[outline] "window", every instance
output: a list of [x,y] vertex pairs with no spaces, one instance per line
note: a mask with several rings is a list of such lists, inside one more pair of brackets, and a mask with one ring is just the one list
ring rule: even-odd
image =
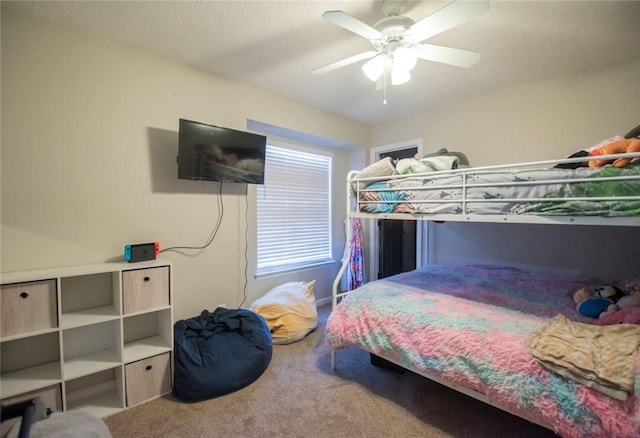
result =
[[331,261],[331,176],[332,160],[330,156],[266,145],[265,184],[257,187],[257,275],[261,275],[315,265]]

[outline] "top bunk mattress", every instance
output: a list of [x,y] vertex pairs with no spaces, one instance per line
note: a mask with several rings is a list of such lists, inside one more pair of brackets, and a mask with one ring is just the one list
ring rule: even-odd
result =
[[575,169],[549,168],[534,169],[528,168],[471,168],[412,175],[395,176],[359,184],[357,188],[357,211],[368,213],[449,214],[458,215],[525,215],[548,216],[590,216],[621,217],[640,216],[640,163],[633,163],[623,168],[609,166],[598,168],[580,167]]

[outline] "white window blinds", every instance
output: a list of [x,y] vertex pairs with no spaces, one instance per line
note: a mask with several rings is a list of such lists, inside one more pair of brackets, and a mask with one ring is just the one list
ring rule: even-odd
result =
[[272,273],[318,264],[331,261],[331,176],[332,158],[329,156],[304,152],[268,145],[266,150],[265,179],[264,185],[257,187],[257,275]]

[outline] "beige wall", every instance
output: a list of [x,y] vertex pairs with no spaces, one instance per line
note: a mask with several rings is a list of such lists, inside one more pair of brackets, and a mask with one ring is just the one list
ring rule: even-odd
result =
[[[465,101],[455,102],[443,107],[394,121],[379,124],[371,128],[371,144],[375,146],[394,143],[408,139],[422,138],[425,153],[444,147],[465,153],[473,166],[513,163],[561,158],[616,134],[623,135],[640,123],[640,86],[640,58],[597,70],[513,88]],[[640,249],[640,228],[584,227],[456,223],[452,223],[431,226],[429,244],[425,249],[425,259],[433,263],[498,263],[533,268],[569,271],[608,279],[625,278],[639,275],[637,262]]]
[[[348,146],[336,149],[336,199],[344,205],[343,184],[347,164],[363,160],[364,153],[347,145],[368,145],[368,126],[240,83],[220,78],[171,60],[2,9],[2,145],[2,200],[1,270],[8,271],[102,262],[122,258],[124,244],[159,241],[162,247],[203,245],[208,239],[218,216],[218,184],[177,180],[176,164],[178,119],[182,117],[243,130],[250,119],[330,139]],[[338,264],[293,275],[254,281],[255,252],[244,255],[255,244],[246,238],[246,218],[255,217],[255,206],[246,195],[246,185],[223,184],[224,219],[212,245],[201,252],[187,251],[191,257],[172,252],[164,256],[174,262],[175,318],[185,318],[224,303],[231,308],[243,302],[245,278],[249,277],[245,307],[270,287],[283,281],[319,278],[316,291],[319,297],[330,296],[330,284]],[[334,223],[334,257],[341,258],[343,209],[336,209]]]
[[616,134],[623,135],[640,123],[640,88],[638,82],[640,75],[640,58],[627,62],[613,65],[606,68],[517,87],[459,102],[397,120],[375,125],[371,130],[371,146],[378,146],[416,138],[422,138],[425,153],[434,151],[442,147],[464,152],[474,166],[502,164],[560,158],[581,148],[593,145],[603,139]]
[[[334,258],[342,256],[344,204],[344,174],[362,163],[367,154],[352,145],[377,146],[420,138],[426,153],[444,147],[465,152],[474,166],[560,157],[610,135],[622,134],[638,123],[640,59],[599,70],[518,87],[370,127],[246,85],[220,78],[176,62],[2,9],[1,270],[6,271],[100,262],[122,257],[123,244],[159,241],[162,247],[204,244],[207,240],[218,216],[217,184],[176,180],[177,120],[182,117],[244,130],[248,119],[335,140],[347,146],[335,151],[334,188]],[[175,318],[184,318],[221,304],[246,306],[272,286],[284,281],[318,279],[317,296],[327,298],[338,264],[288,275],[255,280],[252,275],[255,258],[252,229],[256,217],[251,191],[240,185],[223,185],[224,219],[212,246],[192,257],[170,252],[165,256],[174,262]],[[588,272],[588,264],[617,263],[637,259],[638,230],[601,230],[595,234],[595,253],[590,257],[593,241],[562,228],[541,232],[537,227],[472,224],[446,224],[432,235],[431,262],[503,261],[544,266],[575,265]],[[540,232],[549,234],[556,250],[547,253]],[[559,248],[586,247],[575,260]],[[524,255],[534,253],[533,262]],[[563,242],[564,235],[574,236]]]

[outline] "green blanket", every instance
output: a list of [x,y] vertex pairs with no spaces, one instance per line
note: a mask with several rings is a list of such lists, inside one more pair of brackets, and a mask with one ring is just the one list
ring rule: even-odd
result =
[[[518,206],[518,214],[568,215],[611,216],[635,216],[640,215],[640,179],[621,181],[614,180],[604,181],[596,181],[598,178],[635,175],[640,177],[640,163],[634,163],[626,167],[620,168],[607,166],[590,176],[594,181],[579,182],[570,184],[547,194],[545,198],[564,198],[560,201],[549,201],[533,202],[525,206]],[[574,198],[587,198],[608,197],[612,196],[618,197],[629,196],[635,196],[639,199],[631,200],[578,200]]]

